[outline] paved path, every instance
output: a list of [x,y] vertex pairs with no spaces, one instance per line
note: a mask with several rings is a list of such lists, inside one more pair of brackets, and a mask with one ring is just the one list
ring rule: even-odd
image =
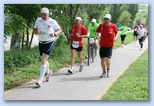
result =
[[123,47],[124,48],[120,48],[113,50],[113,55],[111,60],[112,64],[111,63],[110,77],[108,78],[100,78],[101,72],[100,60],[98,56],[97,57],[94,63],[90,64],[90,66],[87,66],[87,64],[85,64],[83,72],[78,72],[79,65],[75,66],[75,70],[76,72],[72,75],[68,75],[67,73],[67,69],[63,69],[62,71],[55,73],[53,75],[50,82],[44,82],[42,87],[38,89],[35,85],[35,81],[33,81],[25,85],[12,90],[4,93],[4,99],[7,100],[96,100],[100,98],[107,90],[112,84],[134,61],[135,60],[144,52],[147,47],[148,49],[148,39],[144,44],[144,50],[140,51],[138,43],[133,45],[132,43]]

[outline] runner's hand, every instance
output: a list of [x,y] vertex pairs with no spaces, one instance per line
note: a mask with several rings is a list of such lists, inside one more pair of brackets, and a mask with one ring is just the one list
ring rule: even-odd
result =
[[35,32],[34,33],[37,35],[41,32],[37,29],[33,31]]
[[116,42],[117,38],[114,38],[114,42]]
[[54,37],[54,33],[53,35],[51,32],[50,37]]
[[76,35],[76,37],[80,38],[80,36],[77,32]]

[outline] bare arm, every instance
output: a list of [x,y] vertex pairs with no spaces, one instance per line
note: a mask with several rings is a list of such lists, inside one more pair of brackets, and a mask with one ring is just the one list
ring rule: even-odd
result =
[[115,35],[114,40],[115,42],[117,40],[118,36],[118,31]]
[[56,37],[60,35],[62,32],[61,28],[60,30],[59,28],[58,31],[57,29],[53,35],[51,32],[50,36],[52,37],[56,36]]
[[36,35],[40,34],[39,33],[38,29],[34,29],[34,34]]
[[81,35],[77,34],[76,36],[79,38],[88,38],[88,35]]

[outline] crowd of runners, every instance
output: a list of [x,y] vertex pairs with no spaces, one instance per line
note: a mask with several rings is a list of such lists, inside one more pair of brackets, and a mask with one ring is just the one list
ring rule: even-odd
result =
[[[114,44],[118,37],[119,32],[120,33],[121,41],[121,47],[123,47],[125,43],[124,42],[127,35],[128,28],[125,23],[120,27],[120,31],[118,31],[118,29],[116,25],[111,22],[112,18],[110,14],[105,14],[104,19],[104,21],[100,24],[97,23],[96,19],[93,18],[90,23],[87,27],[83,25],[82,24],[82,18],[80,17],[76,17],[75,20],[75,24],[73,25],[69,36],[71,40],[70,44],[71,56],[70,63],[70,67],[68,70],[69,75],[74,73],[74,65],[76,52],[77,52],[79,60],[80,60],[79,72],[82,72],[83,68],[83,56],[82,58],[83,43],[82,39],[85,38],[95,38],[95,47],[97,50],[97,54],[99,54],[101,62],[102,72],[103,73],[99,76],[102,77],[109,77],[110,68],[111,62],[110,60],[112,56],[112,51]],[[62,32],[62,31],[57,21],[49,17],[49,9],[45,7],[41,9],[41,17],[36,20],[34,27],[34,32],[37,36],[38,34],[39,44],[39,49],[41,61],[40,72],[40,76],[37,82],[36,81],[36,85],[41,86],[42,86],[43,79],[46,73],[46,79],[47,83],[51,78],[52,72],[49,68],[49,64],[48,59],[55,41],[55,38],[59,36]],[[139,38],[139,43],[141,46],[140,51],[143,47],[143,43],[146,38],[148,34],[148,27],[144,25],[140,24],[137,23],[135,27],[134,28],[134,44]],[[101,39],[98,42],[97,38]],[[89,45],[90,44],[86,45],[89,46]],[[98,45],[99,42],[99,46]]]

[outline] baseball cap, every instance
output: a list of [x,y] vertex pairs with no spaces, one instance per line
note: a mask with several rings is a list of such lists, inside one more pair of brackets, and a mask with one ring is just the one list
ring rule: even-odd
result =
[[41,10],[41,13],[49,13],[49,9],[45,7],[44,6]]
[[111,15],[110,14],[106,14],[104,17],[105,18],[109,18],[107,19],[111,20]]
[[90,21],[96,23],[96,19],[93,19]]
[[140,26],[141,27],[143,27],[142,23]]
[[82,21],[81,17],[77,17],[74,19]]

